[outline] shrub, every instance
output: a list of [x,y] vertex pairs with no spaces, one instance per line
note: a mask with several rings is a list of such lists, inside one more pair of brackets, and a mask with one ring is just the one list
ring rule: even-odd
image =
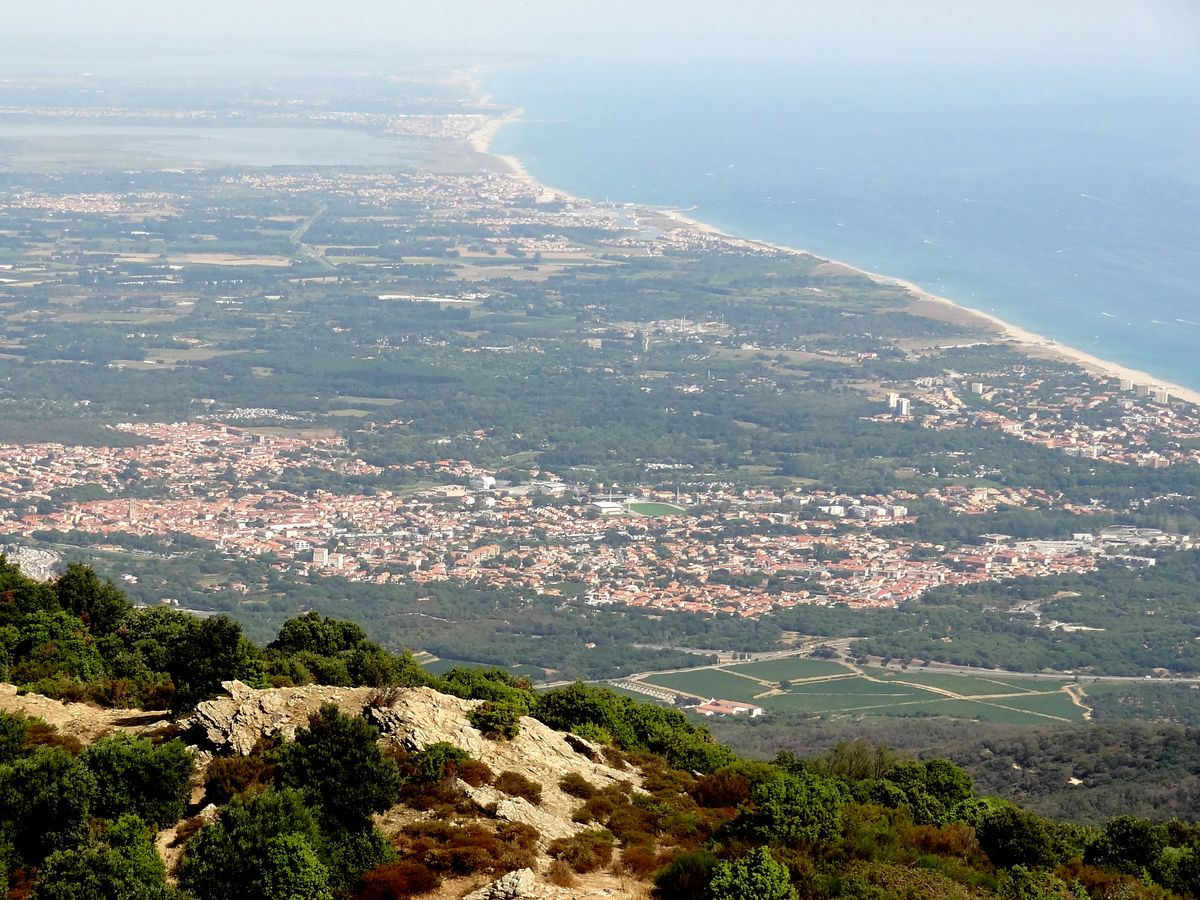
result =
[[126,816],[114,823],[103,835],[103,839],[86,842],[77,847],[52,853],[43,867],[34,895],[39,900],[74,900],[81,897],[117,897],[144,900],[167,900],[166,868],[154,848],[152,829],[135,816]]
[[717,865],[709,889],[712,900],[797,900],[798,895],[791,883],[787,867],[776,861],[767,848],[759,847],[737,862],[724,862]]
[[571,772],[561,778],[559,782],[559,787],[564,793],[577,798],[587,800],[596,794],[596,788],[581,775],[576,772]]
[[180,822],[175,829],[175,835],[170,844],[171,847],[175,848],[185,846],[208,822],[203,816],[194,816]]
[[511,796],[522,797],[535,806],[542,802],[542,788],[540,784],[531,780],[522,774],[511,770],[506,770],[495,779],[495,787],[502,792]]
[[1150,869],[1158,859],[1164,847],[1162,829],[1149,821],[1129,816],[1120,816],[1108,821],[1101,835],[1088,846],[1084,859],[1088,864],[1103,867],[1128,875],[1140,875]]
[[455,776],[463,764],[471,759],[466,752],[451,744],[444,742],[438,742],[428,746],[423,750],[408,757],[405,774],[410,774],[420,783],[428,784],[438,782]]
[[690,900],[706,896],[715,871],[719,863],[716,857],[708,850],[691,853],[685,853],[675,858],[654,876],[655,887],[653,893],[654,900]]
[[343,713],[333,704],[326,704],[310,717],[308,727],[297,731],[295,740],[280,751],[278,780],[282,786],[302,789],[319,802],[322,818],[329,826],[349,830],[369,828],[371,812],[383,812],[399,800],[401,775],[395,762],[382,754],[377,742],[380,732],[360,716],[352,717]]
[[938,855],[965,859],[978,860],[982,853],[977,840],[974,829],[960,822],[938,827],[925,825],[912,828],[904,837],[905,844],[921,851]]
[[583,874],[595,871],[608,865],[612,860],[614,841],[613,834],[605,829],[590,829],[579,833],[571,837],[556,839],[547,847],[547,852],[550,857],[567,863],[573,871]]
[[430,869],[438,873],[460,876],[482,873],[497,874],[535,865],[539,835],[535,828],[519,823],[500,823],[494,830],[479,822],[450,822],[426,820],[405,826],[397,838],[399,851],[406,857],[419,859]]
[[127,813],[137,815],[149,824],[162,828],[174,823],[182,816],[186,806],[195,759],[180,740],[169,741],[156,747],[148,740],[120,734],[99,740],[81,754],[80,759],[96,778],[97,786],[94,814],[106,818],[114,818]]
[[660,867],[660,859],[656,851],[651,847],[643,845],[633,845],[625,848],[622,853],[619,864],[622,871],[639,880],[645,880]]
[[388,840],[378,828],[370,827],[354,830],[339,830],[325,834],[322,844],[317,848],[327,869],[329,887],[339,894],[357,884],[362,873],[373,870],[396,860],[396,855]]
[[38,719],[29,719],[25,742],[30,747],[38,746],[57,747],[62,749],[73,756],[77,756],[82,752],[83,744],[75,736],[60,733],[56,727]]
[[536,828],[526,824],[517,822],[500,822],[496,827],[497,838],[500,843],[500,853],[497,859],[497,871],[511,871],[522,868],[531,868],[536,867],[540,835]]
[[1054,849],[1045,824],[1035,815],[1014,807],[1005,805],[993,810],[982,817],[976,828],[977,840],[991,862],[998,868],[1010,868],[1023,864],[1038,868],[1051,866],[1054,862]]
[[486,701],[470,711],[467,716],[469,722],[488,738],[509,740],[519,735],[521,711],[519,707],[504,701]]
[[83,764],[59,748],[39,747],[32,754],[0,768],[0,825],[14,852],[13,861],[26,867],[39,865],[51,852],[76,848],[87,836],[91,814],[90,801],[96,790],[95,778]]
[[472,787],[478,787],[492,784],[495,778],[494,772],[483,762],[469,758],[460,764],[458,771],[458,777]]
[[536,702],[537,698],[528,679],[512,675],[503,669],[491,668],[456,667],[445,672],[437,686],[443,692],[466,699],[475,699],[510,705],[519,710],[518,715],[528,715]]
[[252,788],[269,785],[273,778],[275,770],[274,760],[254,753],[248,756],[217,757],[210,762],[205,772],[204,786],[206,800],[217,805],[228,803],[233,797],[243,793]]
[[572,867],[563,860],[559,859],[553,861],[548,868],[546,875],[547,880],[552,884],[560,887],[569,888],[574,886],[576,881]]
[[441,878],[434,872],[422,863],[412,860],[404,860],[384,865],[364,874],[359,888],[355,895],[358,900],[393,900],[393,898],[407,898],[435,890],[441,886]]
[[28,719],[23,715],[0,712],[0,765],[5,764],[25,754],[30,726],[33,720]]
[[608,730],[597,724],[588,722],[585,722],[572,726],[570,732],[603,747],[607,747],[613,743],[613,739],[612,735]]
[[742,775],[724,769],[698,778],[692,795],[700,806],[712,808],[735,808],[749,800],[752,788],[750,780]]
[[315,855],[323,840],[315,817],[299,791],[261,791],[236,798],[222,810],[218,821],[203,828],[189,843],[179,870],[180,884],[200,900],[223,900],[232,896],[245,900],[268,900],[276,897],[299,896],[324,899],[331,896],[328,886],[328,871]]

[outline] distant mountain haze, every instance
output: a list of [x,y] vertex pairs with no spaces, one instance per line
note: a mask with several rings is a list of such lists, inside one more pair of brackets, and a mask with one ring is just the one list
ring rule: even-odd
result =
[[98,4],[78,0],[48,0],[34,4],[5,4],[5,32],[12,47],[92,56],[158,49],[210,51],[217,48],[244,50],[248,59],[268,48],[345,49],[352,43],[414,51],[622,55],[666,54],[702,64],[713,57],[759,59],[765,56],[906,66],[916,62],[944,65],[1057,66],[1117,69],[1150,67],[1200,70],[1200,6],[1189,0],[1141,0],[1137,2],[1006,0],[910,0],[900,3],[865,0],[802,2],[760,0],[735,4],[718,0],[609,0],[603,4],[587,2],[458,0],[437,4],[361,0],[332,8],[314,0],[259,0],[251,4],[220,0],[194,6],[127,0]]

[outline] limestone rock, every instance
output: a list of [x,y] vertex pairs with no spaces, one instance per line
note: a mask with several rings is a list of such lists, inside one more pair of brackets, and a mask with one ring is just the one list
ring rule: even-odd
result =
[[463,900],[528,900],[539,895],[534,893],[537,886],[537,878],[532,870],[525,868],[508,873],[492,883],[467,895]]
[[438,742],[452,743],[496,772],[514,771],[542,786],[542,802],[537,806],[489,787],[460,786],[481,807],[495,810],[498,817],[531,825],[542,835],[543,843],[574,834],[584,827],[571,820],[581,801],[559,789],[559,781],[567,774],[577,774],[599,789],[620,781],[637,781],[636,776],[605,765],[600,749],[584,739],[559,733],[534,718],[522,717],[518,735],[509,741],[488,739],[468,722],[468,713],[481,702],[445,695],[428,688],[377,689],[313,686],[260,690],[235,681],[224,684],[226,695],[203,703],[181,724],[187,741],[218,754],[248,754],[259,740],[277,731],[290,739],[324,703],[333,703],[350,715],[364,714],[380,730],[381,740],[393,742],[410,751],[419,751]]
[[239,681],[223,682],[226,696],[201,703],[191,715],[180,723],[187,740],[206,750],[211,750],[218,754],[248,754],[259,740],[278,731],[288,738],[293,738],[297,729],[306,725],[310,716],[326,703],[332,702],[347,712],[358,714],[374,693],[374,689],[321,686],[257,690]]
[[482,808],[494,808],[498,818],[531,826],[539,832],[543,846],[558,838],[570,837],[583,827],[532,804],[522,797],[511,797],[490,786],[473,787],[460,779],[456,785],[476,804]]

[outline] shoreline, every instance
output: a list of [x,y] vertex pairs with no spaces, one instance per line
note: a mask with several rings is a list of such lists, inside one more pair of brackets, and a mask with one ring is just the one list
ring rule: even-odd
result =
[[[653,207],[635,203],[636,207],[654,212],[682,227],[725,239],[740,241],[781,252],[806,256],[843,268],[879,284],[901,288],[914,298],[907,311],[929,319],[979,327],[993,333],[995,341],[1012,345],[1027,356],[1070,363],[1094,375],[1166,389],[1172,398],[1200,406],[1200,391],[1155,376],[1150,373],[1107,360],[1013,324],[993,314],[965,306],[949,298],[932,293],[909,280],[868,270],[851,263],[826,257],[801,248],[731,234],[711,224],[693,218],[680,209]],[[516,156],[493,153],[491,144],[500,130],[507,125],[520,119],[524,111],[516,107],[490,119],[468,137],[472,151],[499,161],[513,177],[566,200],[578,202],[594,202],[543,183],[534,177]]]

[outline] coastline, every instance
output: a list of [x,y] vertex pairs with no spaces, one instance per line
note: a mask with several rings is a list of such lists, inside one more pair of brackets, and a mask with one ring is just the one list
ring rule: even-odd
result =
[[[833,259],[796,247],[734,235],[687,215],[683,210],[634,205],[651,210],[682,227],[725,239],[741,241],[782,252],[803,255],[843,268],[879,284],[902,288],[914,298],[908,312],[930,319],[972,326],[992,332],[996,341],[1009,344],[1027,356],[1070,363],[1094,375],[1158,387],[1168,391],[1172,399],[1200,406],[1200,391],[1159,378],[1147,372],[1104,359],[1010,323],[995,315],[965,306],[949,298],[931,293],[913,282],[897,277],[871,271],[845,261]],[[493,153],[491,145],[499,131],[522,116],[523,109],[505,109],[503,114],[490,118],[468,138],[472,151],[499,161],[511,176],[565,200],[587,202],[584,198],[542,183],[534,177],[516,156]]]

